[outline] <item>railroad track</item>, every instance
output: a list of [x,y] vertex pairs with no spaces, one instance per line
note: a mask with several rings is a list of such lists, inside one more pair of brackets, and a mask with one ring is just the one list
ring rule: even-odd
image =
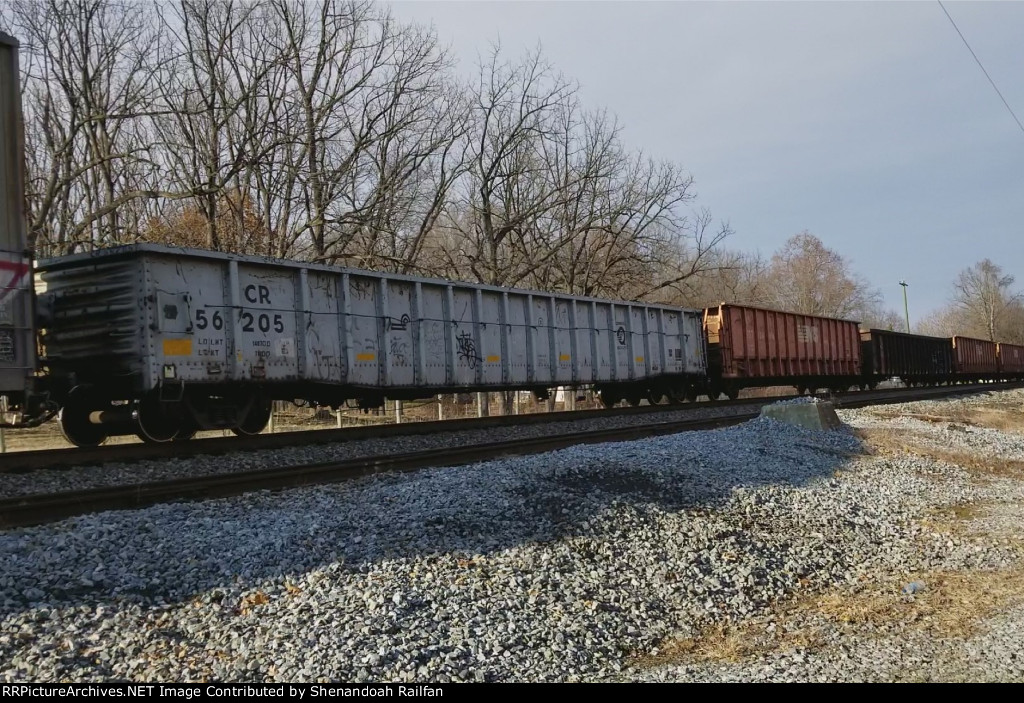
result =
[[[607,417],[636,416],[669,412],[684,412],[690,409],[757,405],[799,397],[791,395],[765,398],[742,398],[735,400],[705,401],[680,405],[662,405],[535,413],[520,415],[497,415],[479,418],[463,418],[341,428],[302,430],[241,437],[214,437],[159,444],[133,444],[102,446],[90,448],[53,449],[12,452],[0,455],[0,473],[21,473],[39,470],[170,459],[181,459],[204,455],[213,456],[246,451],[261,451],[298,446],[314,446],[361,440],[376,439],[549,423],[583,421]],[[1002,390],[1019,387],[1021,384],[1006,383],[914,389],[896,389],[848,392],[840,395],[836,405],[842,406],[846,399],[859,397],[884,398],[888,394],[911,391],[923,394],[933,390],[939,396],[957,392],[966,393],[982,390]]]
[[[373,457],[368,457],[245,472],[202,476],[59,493],[29,495],[0,500],[0,526],[6,528],[47,523],[78,515],[106,510],[139,508],[159,503],[231,496],[258,490],[278,490],[344,481],[368,475],[387,472],[406,472],[428,467],[462,465],[514,455],[536,454],[582,444],[633,440],[687,431],[712,429],[737,424],[758,417],[758,411],[717,417],[649,423],[643,425],[569,433]],[[839,407],[853,408],[876,404],[887,404],[1021,387],[1020,383],[1010,384],[932,388],[849,394],[834,400]],[[763,399],[762,404],[768,404],[778,399]]]
[[115,462],[128,463],[149,460],[178,459],[204,455],[219,455],[243,451],[259,451],[297,446],[312,446],[360,440],[429,434],[559,422],[571,422],[607,417],[642,415],[686,410],[693,408],[728,407],[778,401],[797,397],[796,396],[713,401],[679,405],[662,405],[538,413],[410,422],[395,424],[302,430],[240,437],[213,437],[158,444],[132,444],[101,446],[89,448],[51,449],[14,452],[0,455],[0,473],[15,473],[75,466],[88,466]]

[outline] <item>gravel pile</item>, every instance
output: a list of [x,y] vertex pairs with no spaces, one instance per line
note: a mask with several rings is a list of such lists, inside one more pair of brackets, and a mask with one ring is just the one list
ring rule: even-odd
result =
[[[901,669],[911,652],[926,660],[931,650],[911,640],[897,650],[876,639],[838,641],[821,653],[792,651],[737,665],[669,664],[653,668],[643,662],[668,638],[691,636],[709,625],[769,617],[779,603],[801,592],[850,587],[879,575],[901,578],[924,569],[1002,569],[1015,563],[1012,543],[982,543],[929,533],[918,520],[937,508],[978,500],[1021,501],[1022,487],[1008,478],[976,484],[958,467],[911,456],[883,459],[864,455],[858,438],[848,431],[815,432],[763,419],[732,428],[616,444],[582,446],[553,453],[286,492],[81,517],[51,526],[0,533],[0,680],[287,680],[424,681],[799,679],[873,679]],[[1020,673],[1005,661],[1020,649],[1021,619],[1014,614],[971,644],[992,659],[986,677],[1005,680]],[[857,425],[878,421],[867,411],[843,411],[843,419]]]
[[509,441],[553,434],[591,431],[682,420],[738,415],[752,412],[764,403],[752,400],[750,404],[727,406],[688,406],[684,409],[659,413],[655,417],[649,414],[599,417],[592,419],[429,434],[358,440],[328,444],[234,453],[212,456],[197,456],[174,460],[146,461],[54,469],[24,473],[0,473],[0,498],[39,493],[77,490],[205,475],[238,472],[317,462],[396,454],[488,442]]
[[823,402],[827,402],[816,397],[810,396],[803,396],[799,397],[778,401],[770,405],[777,406],[792,405],[815,404]]

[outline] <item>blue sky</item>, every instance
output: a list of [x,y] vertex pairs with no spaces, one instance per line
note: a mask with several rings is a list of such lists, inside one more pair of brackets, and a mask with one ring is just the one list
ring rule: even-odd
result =
[[[539,43],[552,64],[582,85],[581,98],[589,106],[610,108],[623,120],[625,141],[653,155],[681,162],[695,176],[699,202],[733,225],[730,247],[769,254],[790,236],[806,229],[843,254],[884,293],[888,307],[903,310],[899,279],[908,280],[912,321],[946,302],[957,271],[987,256],[1003,266],[1024,289],[1024,136],[936,2],[393,2],[395,17],[432,25],[467,73],[495,38],[514,56]],[[1024,2],[946,2],[946,7],[1013,109],[1024,121]]]

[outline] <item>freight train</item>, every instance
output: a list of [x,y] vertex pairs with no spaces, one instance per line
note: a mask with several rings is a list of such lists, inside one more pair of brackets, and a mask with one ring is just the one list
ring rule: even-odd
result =
[[200,429],[229,429],[240,435],[259,433],[268,423],[272,400],[286,400],[318,406],[380,406],[385,398],[414,399],[455,392],[529,390],[544,398],[554,386],[593,387],[606,405],[691,401],[702,395],[736,397],[743,387],[786,385],[801,391],[871,386],[895,375],[912,385],[1024,377],[1024,348],[959,337],[941,339],[877,330],[861,331],[857,322],[725,304],[704,310],[548,293],[141,243],[66,256],[31,265],[22,210],[24,192],[16,41],[0,33],[0,354],[0,425],[34,426],[56,415],[67,439],[77,446],[94,446],[112,435],[134,434],[151,443],[187,439]]

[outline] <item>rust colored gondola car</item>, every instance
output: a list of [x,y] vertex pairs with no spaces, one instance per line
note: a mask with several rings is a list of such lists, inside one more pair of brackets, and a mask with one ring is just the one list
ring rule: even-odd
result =
[[872,329],[860,331],[865,383],[873,385],[887,379],[898,377],[907,385],[934,384],[947,381],[953,370],[953,347],[951,339],[904,333],[889,330]]
[[999,375],[997,347],[996,342],[961,336],[954,336],[952,340],[954,351],[954,370],[956,379],[960,381],[972,381],[993,379]]
[[735,398],[741,388],[792,385],[800,392],[825,387],[837,390],[861,383],[862,368],[859,326],[857,322],[725,303],[705,310],[704,324],[708,345],[709,380],[713,394],[723,393]]
[[1024,346],[1004,343],[999,343],[997,346],[997,352],[1000,376],[1005,379],[1015,379],[1024,378]]

